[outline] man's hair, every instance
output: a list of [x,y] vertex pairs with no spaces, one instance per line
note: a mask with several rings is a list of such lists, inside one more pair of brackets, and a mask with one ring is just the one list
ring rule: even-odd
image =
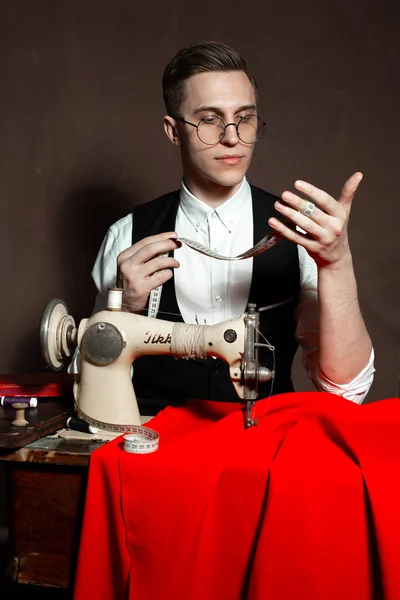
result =
[[171,116],[178,116],[180,107],[184,98],[186,82],[190,77],[198,73],[218,71],[243,71],[247,76],[257,94],[257,84],[255,78],[248,70],[246,62],[241,55],[232,48],[224,44],[213,41],[206,41],[191,45],[180,50],[171,60],[165,69],[162,80],[163,92],[163,96],[167,112]]

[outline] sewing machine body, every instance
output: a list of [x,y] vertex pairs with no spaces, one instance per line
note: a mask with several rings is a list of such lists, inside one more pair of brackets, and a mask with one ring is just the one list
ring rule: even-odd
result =
[[[110,424],[114,430],[127,431],[126,424],[138,425],[141,421],[131,377],[131,366],[138,357],[144,355],[164,355],[171,354],[171,345],[176,327],[174,322],[151,318],[129,313],[105,310],[96,314],[89,319],[81,320],[78,331],[78,346],[80,350],[80,375],[74,389],[77,411],[80,416],[92,424],[104,429]],[[244,388],[241,373],[245,333],[245,316],[208,327],[203,325],[194,326],[205,329],[205,342],[204,353],[209,356],[215,356],[227,362],[229,366],[231,379],[239,397],[243,398]],[[236,337],[235,341],[229,342],[223,337],[227,330],[229,339]],[[110,344],[114,347],[114,353],[109,351]]]
[[230,377],[239,397],[247,402],[247,413],[246,426],[253,425],[252,410],[258,395],[258,382],[270,379],[274,375],[269,369],[260,366],[258,360],[258,313],[254,305],[249,305],[248,311],[238,318],[225,321],[215,325],[190,325],[142,316],[122,311],[122,290],[110,290],[108,309],[81,321],[78,330],[64,303],[60,300],[52,300],[43,313],[40,338],[43,355],[47,364],[55,370],[60,370],[66,359],[70,360],[75,347],[79,347],[78,377],[74,386],[75,408],[78,415],[90,424],[107,431],[126,432],[133,426],[140,425],[141,421],[136,397],[131,377],[131,367],[137,357],[144,355],[162,355],[173,354],[177,359],[213,356],[224,360],[229,366]]

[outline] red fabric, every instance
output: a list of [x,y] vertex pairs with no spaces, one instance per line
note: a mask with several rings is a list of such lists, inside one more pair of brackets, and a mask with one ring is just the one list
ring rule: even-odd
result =
[[164,410],[148,424],[160,433],[160,450],[150,455],[133,455],[122,451],[121,437],[92,454],[74,600],[123,600],[291,600],[364,600],[375,599],[396,600],[400,599],[400,405],[398,400],[390,399],[360,407],[329,393],[282,394],[256,403],[259,426],[245,430],[243,413],[237,406],[201,401],[187,403],[184,407]]

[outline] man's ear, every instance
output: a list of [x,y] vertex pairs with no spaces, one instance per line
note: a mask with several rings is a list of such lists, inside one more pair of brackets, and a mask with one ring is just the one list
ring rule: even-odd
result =
[[168,115],[164,115],[164,130],[169,140],[175,145],[181,145],[177,123],[177,121]]

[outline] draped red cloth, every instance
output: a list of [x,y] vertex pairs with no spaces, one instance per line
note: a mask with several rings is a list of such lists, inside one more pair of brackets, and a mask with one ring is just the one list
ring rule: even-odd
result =
[[300,600],[400,600],[400,402],[394,398],[359,406],[331,394],[315,392],[285,394],[256,402],[258,425],[245,431],[243,410],[237,405],[192,400],[179,408],[166,408],[148,425],[160,433],[160,447],[154,454],[136,455],[123,452],[121,438],[107,444],[92,455],[75,587],[74,600],[123,600]]

